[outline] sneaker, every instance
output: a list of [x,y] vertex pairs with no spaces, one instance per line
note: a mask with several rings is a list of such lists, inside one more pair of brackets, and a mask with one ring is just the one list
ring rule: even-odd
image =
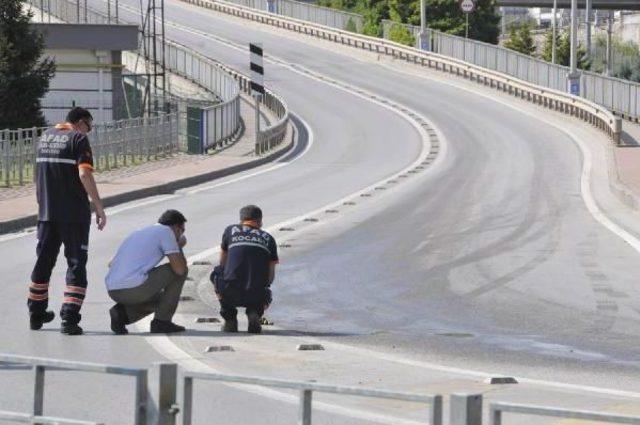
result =
[[62,323],[61,332],[62,334],[71,335],[81,335],[83,334],[83,330],[78,324],[73,322],[63,321]]
[[47,311],[43,312],[30,312],[30,330],[37,330],[41,329],[44,323],[48,323],[52,321],[55,317],[54,311]]
[[229,320],[225,320],[222,329],[223,332],[231,333],[235,333],[238,332],[238,323],[237,319],[231,319]]
[[125,325],[127,321],[126,310],[122,304],[116,303],[109,311],[111,322],[110,326],[112,331],[117,335],[124,335],[129,333]]
[[150,326],[150,333],[172,333],[181,332],[185,331],[185,327],[176,324],[170,321],[165,321],[156,319],[152,319]]
[[247,314],[248,320],[248,333],[257,334],[261,333],[262,327],[260,322],[261,318],[261,317],[258,313],[252,312]]

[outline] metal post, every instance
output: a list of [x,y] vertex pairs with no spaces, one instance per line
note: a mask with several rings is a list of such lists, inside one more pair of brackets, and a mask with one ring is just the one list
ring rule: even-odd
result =
[[154,363],[151,369],[150,384],[151,382],[150,397],[153,401],[154,411],[148,418],[149,425],[175,425],[176,421],[175,413],[177,413],[175,407],[176,403],[177,385],[177,365],[174,363]]
[[184,381],[183,396],[182,415],[183,421],[183,425],[191,425],[192,419],[193,392],[193,379],[189,377],[185,377]]
[[148,387],[147,383],[148,379],[148,374],[146,370],[141,370],[136,378],[136,394],[135,399],[136,407],[134,421],[134,425],[147,425],[148,411]]
[[482,394],[452,394],[450,397],[450,425],[482,425]]
[[469,28],[469,13],[465,13],[466,17],[466,23],[465,34],[465,38],[468,38]]
[[44,398],[45,371],[45,367],[36,365],[33,367],[34,379],[34,391],[33,416],[43,416]]
[[260,102],[261,94],[254,94],[255,104],[255,154],[259,156],[262,152],[262,147],[260,143]]
[[438,395],[434,396],[432,404],[429,407],[429,424],[434,425],[442,425],[442,395]]
[[607,28],[607,39],[606,56],[606,60],[605,75],[610,76],[613,74],[613,56],[612,35],[614,16],[614,11],[610,10],[609,12]]
[[87,23],[88,23],[88,0],[84,0],[84,22]]
[[77,8],[76,13],[76,23],[80,23],[80,0],[77,0],[76,3]]
[[428,34],[426,30],[426,0],[420,0],[420,32],[418,37],[419,45],[420,50],[430,50],[429,42],[429,38]]
[[586,43],[586,53],[588,58],[592,57],[591,56],[591,50],[592,44],[591,35],[591,22],[592,4],[592,0],[586,0],[585,15],[585,21],[586,29],[585,27]]
[[115,23],[118,24],[119,24],[119,0],[115,0]]
[[502,412],[499,410],[494,408],[490,408],[490,425],[502,425]]
[[300,401],[299,416],[298,425],[311,425],[312,409],[312,390],[302,390],[300,394]]
[[109,25],[111,22],[111,0],[107,0],[107,19]]
[[570,71],[568,77],[568,92],[573,95],[580,96],[580,75],[577,70],[577,57],[578,43],[577,39],[578,25],[577,12],[578,14],[577,5],[577,0],[571,0],[571,40]]
[[553,9],[552,32],[552,64],[556,64],[557,40],[557,0],[554,0],[553,5]]

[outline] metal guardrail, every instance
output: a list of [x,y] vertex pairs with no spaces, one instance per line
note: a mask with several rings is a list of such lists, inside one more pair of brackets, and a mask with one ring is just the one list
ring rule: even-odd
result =
[[283,18],[273,14],[259,11],[218,0],[181,0],[181,1],[264,24],[274,26],[372,52],[385,55],[419,65],[463,77],[522,98],[550,109],[559,111],[589,123],[607,134],[615,143],[619,144],[622,125],[621,120],[605,107],[583,98],[571,95],[563,91],[553,90],[463,61],[431,52],[427,52],[386,40],[348,32],[290,18]]
[[428,411],[427,418],[429,425],[442,425],[442,395],[427,395],[350,387],[337,386],[315,383],[261,378],[221,374],[189,372],[183,372],[183,402],[182,407],[183,425],[191,425],[193,408],[193,380],[203,380],[244,384],[298,390],[300,391],[300,398],[298,424],[303,425],[311,425],[313,392],[318,392],[374,398],[380,398],[422,403],[427,404]]
[[[186,46],[173,41],[167,41],[164,56],[166,67],[172,72],[185,78],[218,95],[222,103],[202,109],[202,129],[203,149],[213,149],[222,147],[227,141],[236,137],[241,129],[240,98],[239,89],[250,95],[249,78],[217,61],[205,56]],[[261,130],[257,137],[255,153],[263,154],[280,143],[285,138],[289,121],[289,114],[286,102],[268,89],[260,102],[278,117],[276,122],[266,128]],[[46,6],[58,18],[71,22],[81,22],[83,18],[77,19],[79,15],[86,15],[85,21],[111,22],[106,15],[90,8],[85,8],[72,0],[41,0],[50,3]],[[24,0],[35,7],[39,7],[40,0]],[[157,51],[163,52],[159,45]],[[119,22],[125,22],[120,17]]]
[[[179,124],[176,114],[163,114],[156,116],[139,118],[96,124],[88,136],[92,148],[95,170],[104,171],[119,167],[168,156],[178,151],[177,137]],[[0,185],[8,187],[27,184],[35,179],[36,153],[38,139],[47,127],[7,130],[0,130]]]
[[[427,29],[432,52],[462,60],[484,68],[500,72],[531,83],[556,90],[566,92],[567,88],[567,76],[570,69],[565,66],[550,63],[543,60],[522,54],[506,48],[433,30]],[[640,83],[602,75],[589,71],[581,71],[581,96],[598,104],[604,106],[628,119],[640,120]],[[399,25],[405,28],[417,39],[421,27],[387,20],[383,20],[383,36],[388,40],[390,31],[393,25]]]
[[78,420],[54,417],[46,416],[37,416],[14,412],[0,411],[0,419],[14,423],[22,423],[44,425],[104,425],[103,423],[97,422]]
[[507,403],[490,403],[490,425],[503,425],[502,414],[504,412],[553,417],[566,418],[605,422],[621,424],[640,424],[640,417],[636,416],[635,417],[623,415],[610,414],[587,411],[552,408],[539,406]]
[[344,30],[348,30],[350,25],[349,21],[353,21],[353,26],[358,33],[362,30],[364,19],[362,15],[307,3],[291,0],[273,0],[272,10],[269,10],[269,1],[265,0],[230,0],[230,2],[236,4],[251,8],[274,13],[280,15],[316,23],[327,26]]
[[[58,360],[42,358],[13,355],[0,354],[0,364],[20,364],[32,366],[34,382],[33,416],[40,417],[43,415],[44,407],[44,398],[45,374],[46,370],[54,370],[77,371],[132,376],[136,381],[135,402],[134,423],[137,425],[146,425],[148,409],[148,390],[147,386],[148,378],[148,371],[145,369],[123,367],[100,364]],[[90,422],[66,422],[71,423],[92,423]]]

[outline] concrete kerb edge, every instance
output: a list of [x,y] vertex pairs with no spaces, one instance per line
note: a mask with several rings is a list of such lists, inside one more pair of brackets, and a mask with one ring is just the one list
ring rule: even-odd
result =
[[[229,167],[181,179],[170,183],[166,183],[107,197],[102,200],[105,208],[114,206],[148,197],[172,193],[178,190],[201,184],[237,173],[261,166],[267,163],[275,161],[289,152],[296,143],[301,131],[296,131],[296,140],[289,138],[288,145],[264,157]],[[27,216],[0,222],[0,234],[4,234],[19,231],[37,224],[37,214]],[[291,126],[296,125],[294,120],[290,120]]]

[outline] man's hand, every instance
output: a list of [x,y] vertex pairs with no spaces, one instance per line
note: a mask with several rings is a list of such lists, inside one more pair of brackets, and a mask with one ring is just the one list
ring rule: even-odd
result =
[[99,230],[101,231],[105,228],[107,220],[107,218],[103,208],[96,208],[96,223]]
[[187,243],[187,238],[183,235],[182,234],[178,240],[178,244],[180,248],[183,248]]

